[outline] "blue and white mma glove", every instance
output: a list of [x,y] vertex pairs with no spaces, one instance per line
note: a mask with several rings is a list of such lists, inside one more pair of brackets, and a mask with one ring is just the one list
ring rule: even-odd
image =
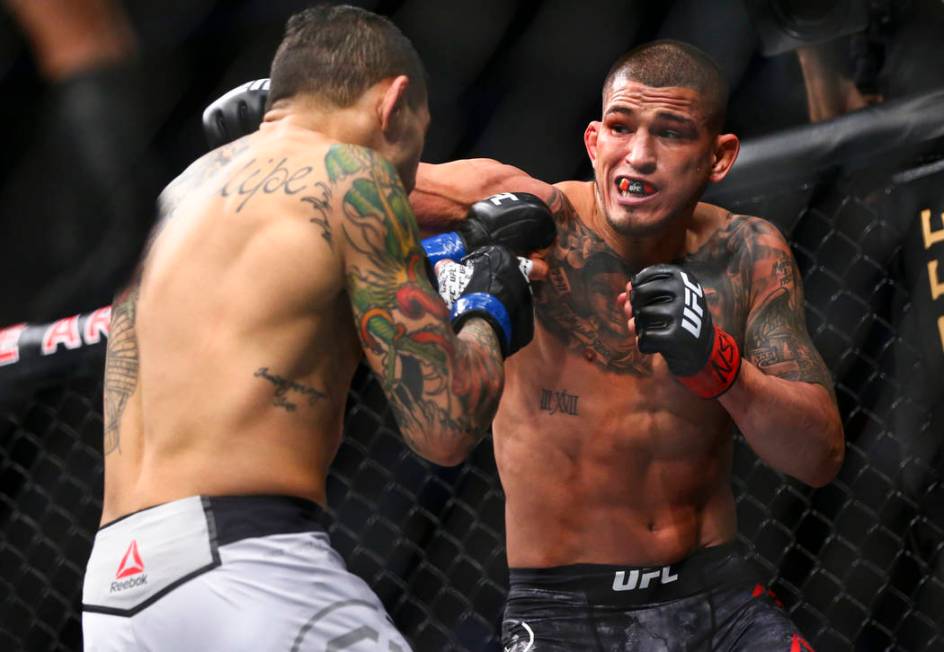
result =
[[518,256],[527,256],[536,251],[550,246],[556,235],[556,227],[549,208],[542,200],[533,194],[520,192],[506,192],[494,195],[473,204],[469,209],[465,220],[458,224],[455,231],[441,234],[424,239],[422,245],[430,261],[434,265],[444,259],[459,261],[475,250],[488,245],[499,245],[509,249]]
[[439,263],[436,268],[440,293],[450,310],[451,322],[456,333],[470,316],[483,318],[492,326],[501,345],[503,357],[508,357],[530,342],[533,336],[533,305],[528,275],[532,261],[517,258],[508,248],[497,246],[486,246],[465,257],[461,264],[447,260]]
[[[435,267],[435,274],[439,294],[450,310],[469,282],[473,274],[474,268],[470,266],[447,259],[442,259]],[[534,264],[529,258],[517,257],[520,271],[526,279],[530,279],[530,274]]]

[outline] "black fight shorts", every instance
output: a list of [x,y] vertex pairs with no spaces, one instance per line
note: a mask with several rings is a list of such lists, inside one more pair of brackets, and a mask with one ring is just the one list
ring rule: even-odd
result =
[[510,589],[502,626],[502,640],[505,652],[687,652],[716,651],[813,652],[773,595],[757,581],[758,574],[732,543],[698,551],[679,563],[661,567],[630,567],[584,564],[538,569],[510,569]]

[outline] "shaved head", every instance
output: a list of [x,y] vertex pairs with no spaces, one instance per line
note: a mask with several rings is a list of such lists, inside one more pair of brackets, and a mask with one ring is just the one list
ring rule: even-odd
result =
[[717,64],[705,53],[692,45],[672,40],[657,40],[637,47],[620,57],[613,65],[607,75],[603,88],[604,105],[614,83],[632,81],[651,87],[682,87],[694,90],[700,94],[708,128],[714,133],[720,133],[724,122],[729,89],[727,81]]

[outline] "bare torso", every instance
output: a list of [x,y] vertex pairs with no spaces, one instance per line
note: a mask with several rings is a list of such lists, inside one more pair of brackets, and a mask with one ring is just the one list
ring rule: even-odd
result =
[[331,238],[324,154],[331,143],[314,133],[278,123],[205,156],[183,173],[162,195],[161,225],[156,230],[137,279],[115,300],[106,372],[104,523],[148,506],[196,494],[290,494],[325,503],[325,474],[339,444],[345,397],[360,351],[345,290],[343,269]]
[[[506,362],[506,387],[494,426],[495,453],[506,497],[508,559],[510,567],[545,567],[578,563],[661,565],[678,561],[696,549],[729,541],[736,533],[735,505],[730,483],[732,421],[718,402],[699,399],[672,378],[662,357],[639,354],[615,299],[635,272],[586,224],[594,207],[592,182],[560,184],[572,208],[558,213],[558,240],[548,253],[549,280],[534,284],[536,323],[534,342]],[[685,261],[705,287],[714,320],[743,344],[750,292],[732,249],[737,247],[739,229],[750,228],[750,218],[734,218],[720,209],[702,204],[696,209],[697,232],[688,234]]]

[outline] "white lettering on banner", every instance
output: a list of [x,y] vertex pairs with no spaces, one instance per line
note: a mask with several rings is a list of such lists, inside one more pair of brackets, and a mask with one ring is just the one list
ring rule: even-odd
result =
[[505,200],[517,201],[518,200],[517,196],[512,193],[508,192],[504,192],[493,195],[487,199],[496,206],[501,206],[502,201]]
[[41,351],[43,355],[49,355],[55,352],[60,344],[64,344],[67,349],[76,349],[82,345],[82,340],[80,336],[78,323],[79,315],[75,315],[70,317],[59,320],[51,324],[47,329],[42,339]]
[[628,591],[638,589],[647,589],[652,580],[658,580],[660,584],[664,585],[678,580],[678,574],[671,574],[671,566],[665,566],[658,570],[647,571],[641,574],[641,582],[640,579],[640,572],[636,569],[629,571],[628,581],[626,571],[616,571],[612,588],[615,591]]
[[98,343],[103,335],[107,338],[109,334],[110,321],[111,315],[111,306],[105,306],[91,313],[85,323],[83,334],[85,344],[89,345]]
[[19,340],[20,336],[26,328],[26,323],[20,323],[0,330],[0,367],[15,363],[20,359]]

